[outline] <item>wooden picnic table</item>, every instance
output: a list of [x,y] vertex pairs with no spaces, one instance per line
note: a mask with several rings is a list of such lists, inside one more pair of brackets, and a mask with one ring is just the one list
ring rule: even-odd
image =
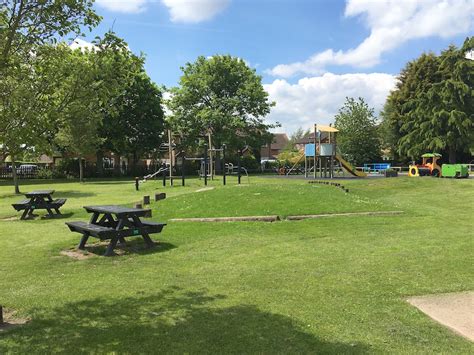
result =
[[11,205],[18,211],[24,210],[20,219],[23,220],[29,217],[33,216],[34,210],[43,209],[47,210],[49,216],[54,217],[53,209],[56,213],[56,215],[60,215],[61,213],[59,210],[66,201],[66,199],[57,199],[53,200],[52,195],[56,190],[36,190],[24,194],[27,199],[21,201]]
[[107,239],[111,239],[104,256],[109,256],[114,255],[114,250],[118,242],[125,245],[125,238],[132,236],[141,236],[149,248],[155,245],[148,234],[160,233],[166,224],[162,223],[141,220],[141,217],[145,217],[150,213],[150,209],[132,208],[114,205],[100,205],[98,206],[83,206],[88,213],[92,213],[89,223],[85,222],[66,222],[70,230],[83,234],[78,249],[85,249],[86,242],[90,236],[98,238],[102,240]]

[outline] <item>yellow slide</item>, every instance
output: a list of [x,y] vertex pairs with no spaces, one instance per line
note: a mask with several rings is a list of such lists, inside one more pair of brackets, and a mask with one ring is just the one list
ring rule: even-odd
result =
[[348,162],[342,158],[342,156],[338,154],[336,154],[335,158],[339,161],[344,169],[352,175],[358,177],[366,177],[367,175],[366,173],[358,170]]

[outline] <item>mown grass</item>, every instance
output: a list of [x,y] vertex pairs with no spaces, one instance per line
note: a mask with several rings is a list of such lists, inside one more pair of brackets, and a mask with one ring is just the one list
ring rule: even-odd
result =
[[[9,203],[19,198],[11,195],[12,186],[0,186],[0,303],[32,319],[29,324],[0,334],[0,353],[88,352],[251,353],[351,353],[364,352],[431,353],[473,353],[472,344],[431,320],[408,304],[404,299],[413,295],[472,290],[473,257],[472,228],[474,185],[473,180],[452,180],[424,178],[371,179],[343,181],[351,193],[329,186],[314,187],[303,181],[252,177],[249,185],[237,187],[233,179],[225,188],[218,181],[210,182],[215,190],[195,192],[203,187],[201,181],[189,180],[186,187],[162,188],[159,182],[146,182],[137,193],[131,181],[91,181],[82,185],[72,182],[34,182],[21,189],[55,188],[57,197],[68,197],[63,219],[9,220],[17,215]],[[293,222],[184,223],[170,222],[161,234],[154,237],[163,243],[153,251],[142,250],[140,241],[134,243],[139,250],[114,258],[95,257],[80,261],[61,256],[59,252],[77,245],[80,236],[68,231],[63,222],[69,220],[84,220],[88,218],[81,206],[97,204],[132,204],[144,195],[163,191],[167,193],[168,199],[152,204],[154,221],[184,217],[319,213],[382,210],[404,210],[402,215],[378,217],[341,217]]]

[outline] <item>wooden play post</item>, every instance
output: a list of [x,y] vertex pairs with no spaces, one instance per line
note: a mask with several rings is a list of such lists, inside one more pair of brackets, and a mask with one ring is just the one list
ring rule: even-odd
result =
[[209,158],[209,174],[212,181],[213,179],[214,172],[213,161],[213,154],[212,144],[211,133],[208,133],[208,140]]
[[314,165],[313,174],[313,178],[316,179],[316,167],[317,163],[316,158],[316,154],[317,150],[316,149],[316,145],[317,141],[316,140],[317,128],[317,124],[314,124],[314,157]]
[[225,143],[222,147],[222,153],[223,159],[222,163],[223,169],[223,184],[225,187],[226,183],[226,174],[225,159],[226,147]]
[[238,183],[240,186],[241,182],[241,163],[242,149],[239,149],[238,154]]
[[208,153],[208,148],[205,144],[205,148],[204,163],[204,169],[203,167],[204,173],[204,178],[205,186],[207,186],[207,171]]
[[170,181],[170,186],[173,186],[173,180],[172,176],[173,168],[173,156],[172,141],[172,137],[171,130],[168,130],[168,147],[170,163],[169,175]]
[[184,151],[181,151],[181,155],[182,159],[181,160],[182,164],[181,168],[182,176],[182,186],[185,186],[185,155]]

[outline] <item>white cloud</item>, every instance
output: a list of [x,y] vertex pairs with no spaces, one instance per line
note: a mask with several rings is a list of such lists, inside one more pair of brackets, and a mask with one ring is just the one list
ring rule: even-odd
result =
[[370,29],[370,35],[361,42],[357,47],[346,51],[329,49],[315,54],[305,61],[278,65],[268,71],[272,75],[284,77],[289,77],[297,73],[304,73],[313,75],[322,73],[326,65],[348,65],[356,67],[371,67],[379,63],[383,54],[412,39],[434,36],[446,38],[465,33],[469,33],[473,28],[474,10],[474,0],[386,0],[382,1],[364,0],[347,0],[345,11],[345,17],[361,16],[365,25]]
[[148,0],[96,0],[95,3],[100,6],[110,11],[120,12],[127,13],[137,13],[142,12],[145,8]]
[[84,40],[80,38],[76,38],[69,46],[70,48],[74,50],[77,49],[85,49],[92,50],[97,48],[97,46],[90,42]]
[[362,97],[369,105],[375,109],[376,115],[382,108],[388,94],[394,87],[396,82],[396,77],[392,75],[383,73],[357,74],[345,74],[341,75],[326,73],[321,76],[302,78],[295,84],[290,84],[285,80],[279,79],[263,86],[269,94],[270,99],[276,103],[266,121],[273,123],[279,121],[283,126],[276,130],[291,133],[299,127],[310,128],[314,123],[327,124],[332,122],[335,115],[344,102],[346,97]]
[[196,23],[208,20],[210,19],[225,9],[229,4],[231,0],[162,0],[162,3],[170,10],[171,19],[173,22]]

